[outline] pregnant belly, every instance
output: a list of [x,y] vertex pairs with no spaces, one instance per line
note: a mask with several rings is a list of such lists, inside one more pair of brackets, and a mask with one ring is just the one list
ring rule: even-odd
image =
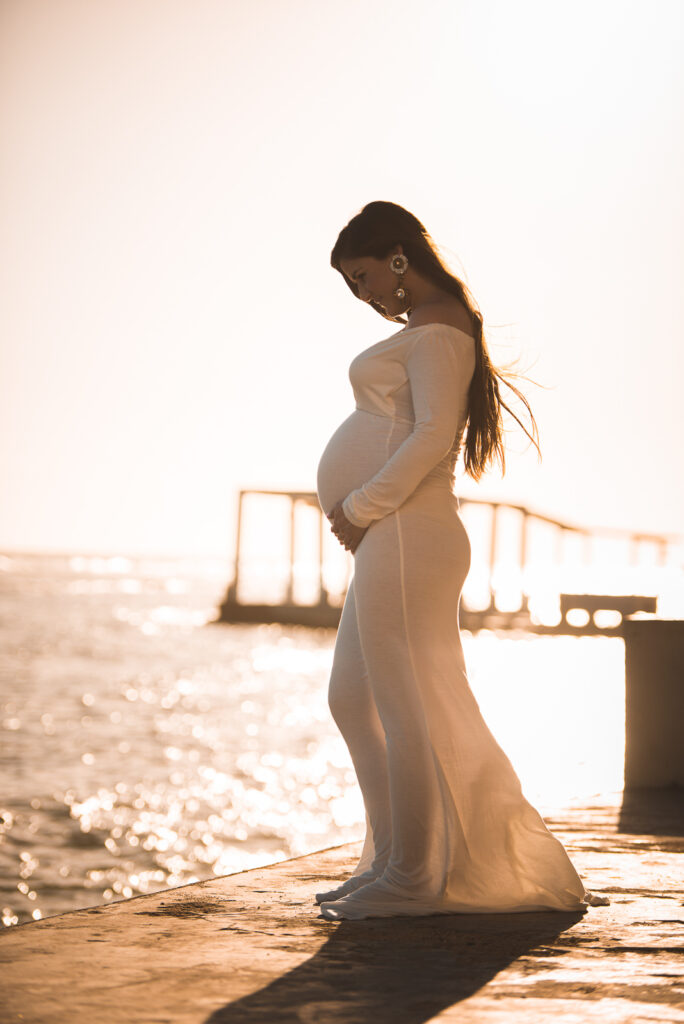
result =
[[337,502],[342,500],[353,490],[363,485],[378,472],[412,430],[412,424],[356,409],[336,430],[326,445],[319,462],[317,472],[317,493],[322,510],[327,514]]

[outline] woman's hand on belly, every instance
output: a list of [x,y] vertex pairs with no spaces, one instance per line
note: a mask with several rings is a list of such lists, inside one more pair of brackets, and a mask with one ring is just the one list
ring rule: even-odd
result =
[[342,501],[338,501],[327,516],[331,523],[331,530],[343,546],[353,554],[358,546],[369,527],[361,527],[349,522],[342,509]]

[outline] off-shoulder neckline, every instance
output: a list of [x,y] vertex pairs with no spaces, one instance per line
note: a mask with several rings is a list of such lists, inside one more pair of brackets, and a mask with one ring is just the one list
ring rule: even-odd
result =
[[461,329],[449,324],[437,323],[432,323],[410,328],[404,328],[400,330],[392,335],[382,339],[357,354],[357,356],[365,355],[382,346],[401,338],[404,333],[423,330],[427,327],[437,326],[442,327],[446,327],[456,331],[473,342],[475,342],[475,338]]
[[414,327],[407,327],[402,329],[399,333],[405,333],[409,331],[421,330],[422,329],[433,326],[446,327],[455,330],[474,341],[474,337],[461,329],[453,325],[437,322],[432,322],[432,323],[421,325]]

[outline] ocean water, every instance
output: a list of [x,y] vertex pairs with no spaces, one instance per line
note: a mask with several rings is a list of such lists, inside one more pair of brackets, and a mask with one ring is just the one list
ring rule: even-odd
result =
[[[268,863],[363,837],[364,810],[348,754],[327,707],[327,688],[335,631],[271,625],[212,624],[231,572],[227,560],[0,554],[0,904],[5,927]],[[542,810],[621,790],[624,752],[624,651],[621,639],[480,634],[463,636],[471,684],[486,720],[516,767],[527,796]]]

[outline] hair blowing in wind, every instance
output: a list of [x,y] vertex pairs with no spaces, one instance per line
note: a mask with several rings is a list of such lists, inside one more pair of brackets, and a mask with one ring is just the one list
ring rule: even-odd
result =
[[[422,223],[406,209],[392,202],[375,201],[366,205],[341,231],[331,254],[331,266],[340,272],[351,291],[358,297],[357,285],[343,274],[340,265],[340,260],[368,256],[379,260],[389,255],[395,245],[400,244],[411,266],[437,286],[460,300],[471,315],[476,351],[475,368],[468,396],[468,412],[463,449],[465,470],[474,479],[478,480],[491,464],[498,462],[505,473],[505,456],[503,418],[504,409],[517,422],[541,456],[537,424],[527,398],[511,381],[522,376],[510,371],[497,368],[491,363],[483,329],[483,319],[466,284],[448,269],[439,254],[434,242]],[[505,385],[524,406],[529,417],[529,428],[501,397],[500,384]],[[385,318],[404,325],[407,321],[387,314],[375,301],[370,300],[370,305]]]

